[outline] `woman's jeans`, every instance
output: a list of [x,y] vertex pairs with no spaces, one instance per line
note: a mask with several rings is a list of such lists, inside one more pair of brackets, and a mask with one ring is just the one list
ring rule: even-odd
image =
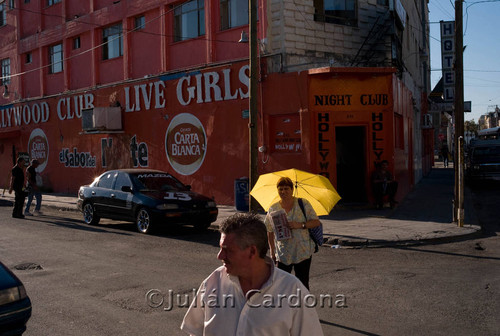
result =
[[39,191],[30,191],[28,195],[27,202],[25,210],[25,212],[29,212],[31,204],[34,197],[36,200],[36,202],[35,211],[39,211],[41,207],[42,197],[41,192]]

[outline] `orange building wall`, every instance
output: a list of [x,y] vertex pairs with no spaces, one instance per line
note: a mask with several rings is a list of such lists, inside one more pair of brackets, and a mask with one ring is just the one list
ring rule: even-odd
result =
[[401,134],[401,139],[395,140],[393,166],[395,179],[399,181],[398,195],[405,195],[410,191],[414,184],[413,139],[413,117],[414,113],[411,93],[404,85],[401,81],[394,76],[393,81],[394,110],[394,116],[400,120],[400,125],[396,122],[394,126],[394,135]]
[[[214,197],[219,204],[233,204],[234,180],[243,176],[248,176],[248,117],[244,112],[248,107],[248,67],[245,62],[197,71],[167,75],[140,81],[134,81],[96,90],[90,90],[76,94],[60,95],[27,103],[3,106],[0,113],[0,170],[8,173],[12,167],[13,145],[16,153],[25,152],[42,162],[42,175],[46,187],[58,192],[75,193],[80,185],[89,183],[98,175],[108,169],[117,168],[143,167],[169,171],[201,193]],[[82,109],[96,107],[107,107],[118,102],[121,106],[123,130],[88,134],[82,130]],[[167,154],[167,139],[176,146],[176,153]],[[177,154],[186,148],[201,152],[201,154]],[[9,179],[6,173],[6,180],[0,183],[6,187]]]
[[[42,174],[46,186],[58,192],[75,193],[80,185],[88,183],[105,170],[116,168],[144,167],[169,171],[201,193],[214,197],[219,204],[234,204],[234,180],[248,175],[248,65],[244,62],[205,69],[162,76],[118,84],[96,90],[56,96],[1,108],[0,116],[0,170],[8,172],[12,166],[13,146],[16,152],[26,152],[44,162]],[[369,177],[376,161],[386,159],[400,184],[398,195],[403,196],[411,186],[411,155],[408,151],[411,146],[411,122],[412,111],[409,93],[389,70],[377,70],[331,69],[324,73],[309,72],[262,75],[260,79],[258,123],[258,145],[266,149],[258,153],[259,173],[294,168],[320,173],[329,177],[334,185],[338,187],[336,127],[356,126],[365,129],[363,149],[365,194],[369,195]],[[117,105],[121,105],[122,130],[89,134],[82,131],[82,109]],[[180,154],[176,156],[167,152],[173,142],[179,148],[194,148],[202,154]],[[402,141],[395,141],[395,114],[402,116]],[[402,148],[395,148],[396,144],[402,144]],[[0,183],[6,186],[7,180]]]

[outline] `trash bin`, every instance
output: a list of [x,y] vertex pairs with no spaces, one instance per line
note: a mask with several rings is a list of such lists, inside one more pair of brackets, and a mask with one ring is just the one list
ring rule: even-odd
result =
[[245,177],[240,178],[235,180],[234,183],[234,194],[235,204],[236,210],[241,211],[249,211],[249,178]]

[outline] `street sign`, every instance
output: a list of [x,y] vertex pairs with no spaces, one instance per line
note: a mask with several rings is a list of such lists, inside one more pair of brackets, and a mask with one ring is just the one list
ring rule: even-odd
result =
[[464,101],[464,112],[471,112],[471,101]]

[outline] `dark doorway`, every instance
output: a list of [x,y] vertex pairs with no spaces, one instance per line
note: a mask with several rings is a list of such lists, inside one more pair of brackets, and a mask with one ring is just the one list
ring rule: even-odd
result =
[[341,197],[343,203],[363,203],[367,202],[366,185],[366,164],[365,160],[366,128],[362,126],[344,126],[335,128],[336,136],[337,183],[337,190]]

